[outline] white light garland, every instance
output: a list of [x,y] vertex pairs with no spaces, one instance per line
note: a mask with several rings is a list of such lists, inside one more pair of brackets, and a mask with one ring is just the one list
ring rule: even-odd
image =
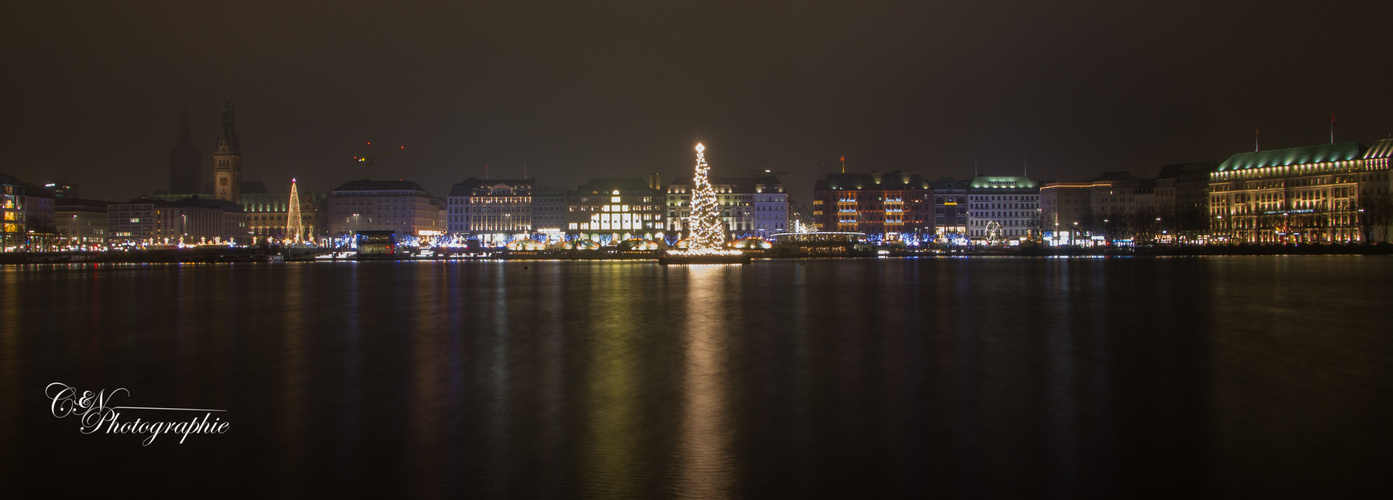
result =
[[292,184],[290,190],[287,226],[285,234],[285,241],[291,244],[297,243],[308,240],[303,224],[301,214],[300,203],[296,186],[296,180],[292,177]]
[[670,250],[667,254],[679,256],[712,255],[743,255],[742,251],[725,249],[726,238],[724,225],[720,217],[720,208],[709,178],[709,166],[704,157],[704,145],[698,144],[695,149],[697,153],[690,215],[687,226],[690,232],[687,250]]

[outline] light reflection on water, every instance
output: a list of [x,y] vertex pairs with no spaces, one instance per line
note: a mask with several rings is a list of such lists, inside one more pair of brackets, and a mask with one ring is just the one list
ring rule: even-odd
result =
[[682,331],[686,358],[683,373],[683,387],[682,418],[677,459],[682,465],[677,487],[678,496],[689,498],[726,498],[730,493],[730,483],[735,465],[730,457],[728,440],[735,427],[727,418],[725,395],[733,389],[723,380],[726,343],[733,332],[721,331],[728,323],[718,320],[732,313],[724,302],[740,303],[740,296],[731,297],[721,293],[728,289],[723,285],[739,268],[732,270],[730,266],[699,265],[672,269],[671,274],[685,273],[689,288],[686,314],[678,329]]
[[[597,497],[1138,496],[1210,496],[1364,492],[1389,486],[1393,380],[1393,336],[1387,335],[1393,262],[1385,258],[1335,256],[1173,259],[949,259],[777,261],[740,266],[668,267],[632,262],[429,263],[20,267],[0,269],[0,460],[23,482],[61,481],[74,469],[111,484],[138,470],[161,470],[189,491],[255,496],[387,493],[393,496]],[[48,414],[41,388],[53,380],[93,388],[130,387],[135,404],[228,408],[233,433],[141,447],[129,436],[83,436]]]

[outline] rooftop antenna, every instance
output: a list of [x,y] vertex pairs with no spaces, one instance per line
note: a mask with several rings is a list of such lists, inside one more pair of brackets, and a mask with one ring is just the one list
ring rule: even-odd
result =
[[488,164],[486,164],[485,167],[485,172],[484,179],[487,180],[488,178]]
[[979,175],[978,168],[978,161],[977,157],[974,157],[974,177],[978,176]]
[[1330,141],[1332,145],[1334,142],[1334,130],[1336,123],[1335,116],[1331,110],[1330,115]]
[[1028,178],[1028,157],[1025,155],[1023,155],[1023,176]]
[[1255,121],[1255,152],[1260,151],[1260,128]]
[[845,166],[845,157],[844,155],[840,157],[841,167],[841,173],[844,174],[846,173]]

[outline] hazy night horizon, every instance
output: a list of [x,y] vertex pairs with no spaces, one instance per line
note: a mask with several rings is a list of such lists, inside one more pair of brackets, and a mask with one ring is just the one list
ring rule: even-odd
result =
[[20,23],[3,34],[11,69],[0,144],[0,171],[33,182],[67,181],[82,184],[84,197],[122,201],[164,187],[169,150],[178,138],[181,112],[188,111],[194,145],[212,150],[224,93],[231,91],[244,150],[245,179],[262,180],[279,193],[293,176],[318,193],[365,175],[352,160],[367,142],[408,150],[380,163],[377,177],[414,179],[437,197],[468,176],[521,177],[524,171],[549,187],[572,188],[590,178],[684,174],[691,144],[709,143],[715,175],[740,175],[757,170],[782,171],[796,201],[807,204],[813,180],[840,167],[835,160],[845,155],[849,171],[918,171],[930,176],[1018,175],[1027,163],[1032,178],[1087,179],[1107,170],[1155,173],[1165,164],[1221,160],[1252,148],[1257,127],[1264,149],[1327,143],[1330,112],[1337,117],[1336,140],[1369,143],[1393,133],[1393,105],[1383,99],[1390,47],[1378,26],[1393,10],[1388,3],[1243,2],[1232,4],[1170,3],[1152,8],[1090,1],[1055,7],[1013,3],[894,3],[865,7],[832,3],[654,5],[641,3],[426,6],[345,2],[326,6],[298,5],[234,7],[152,3],[74,7],[24,5]]

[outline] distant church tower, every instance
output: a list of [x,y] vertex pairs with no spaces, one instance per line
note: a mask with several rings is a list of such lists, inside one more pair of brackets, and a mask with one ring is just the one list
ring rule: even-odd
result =
[[224,200],[238,203],[240,199],[240,192],[242,172],[241,167],[241,156],[239,139],[235,131],[234,120],[234,113],[231,102],[231,95],[228,91],[222,113],[222,127],[213,156],[214,162],[214,195],[216,199]]
[[171,151],[169,169],[169,192],[176,194],[198,194],[201,188],[202,156],[201,150],[194,145],[191,140],[188,113],[186,109],[182,115],[180,135],[178,140]]

